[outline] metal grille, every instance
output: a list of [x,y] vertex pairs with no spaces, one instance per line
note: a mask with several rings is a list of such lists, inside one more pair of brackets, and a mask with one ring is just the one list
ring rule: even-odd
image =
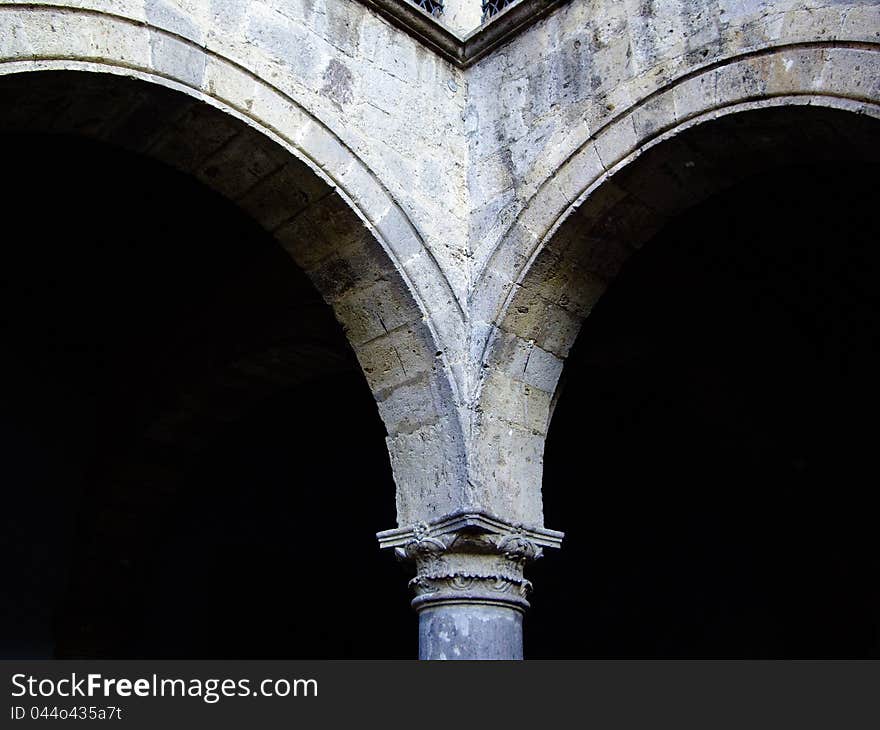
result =
[[505,8],[513,4],[517,0],[482,0],[482,21],[484,22],[495,15]]
[[443,4],[442,0],[412,0],[416,5],[430,14],[435,17],[440,16],[443,12]]

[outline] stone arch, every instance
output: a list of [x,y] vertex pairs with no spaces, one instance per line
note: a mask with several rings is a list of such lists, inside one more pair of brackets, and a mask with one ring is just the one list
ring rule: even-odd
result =
[[[462,341],[463,315],[450,287],[409,218],[370,169],[325,125],[288,96],[246,68],[207,49],[192,38],[153,24],[93,10],[7,4],[0,11],[0,71],[5,99],[4,129],[80,134],[146,154],[188,172],[239,205],[271,233],[305,271],[342,324],[376,400],[385,426],[398,490],[398,517],[402,524],[456,510],[464,461],[459,417],[455,357],[446,351],[447,344]],[[40,83],[61,73],[65,80],[49,92]]]
[[[837,47],[820,44],[790,47],[751,54],[695,72],[631,107],[589,138],[540,188],[496,249],[480,279],[478,310],[488,313],[474,353],[482,367],[477,388],[475,430],[483,435],[473,463],[482,480],[495,482],[495,493],[515,501],[531,521],[542,520],[540,489],[544,441],[565,360],[586,316],[630,255],[676,213],[766,167],[800,157],[876,156],[877,119],[880,115],[879,56],[876,45],[859,44]],[[731,145],[729,137],[712,139],[712,122],[727,124],[725,134],[738,134],[739,145]]]
[[[249,216],[197,180],[146,157],[82,137],[18,134],[0,136],[4,161],[16,174],[5,177],[3,303],[15,316],[3,324],[6,381],[4,431],[20,435],[5,494],[20,515],[20,555],[51,554],[33,577],[44,600],[36,603],[25,573],[8,593],[2,610],[19,605],[44,618],[11,623],[12,635],[47,643],[60,655],[133,655],[141,651],[196,655],[214,650],[208,623],[241,614],[240,654],[289,655],[320,653],[344,657],[348,645],[357,655],[359,637],[317,638],[311,650],[264,635],[291,626],[288,617],[301,610],[329,626],[339,623],[307,597],[334,593],[318,587],[328,566],[346,563],[353,581],[370,581],[380,595],[400,594],[398,567],[375,548],[374,526],[394,524],[394,484],[384,443],[386,433],[359,365],[332,311],[288,254]],[[233,544],[296,569],[298,581],[277,584],[270,574],[229,570],[213,559]],[[298,562],[302,546],[324,540],[327,514],[347,540],[324,546],[320,560]],[[249,593],[264,597],[236,608],[206,597],[228,585],[231,598]],[[192,582],[178,572],[176,555],[190,555],[187,545],[202,556]],[[243,619],[253,605],[289,608],[270,617]],[[399,603],[398,626],[411,627],[403,599]],[[151,637],[125,629],[139,623],[151,626]],[[63,526],[58,532],[43,531],[41,523]],[[395,644],[403,651],[412,644],[404,637]],[[193,625],[200,613],[208,622]]]

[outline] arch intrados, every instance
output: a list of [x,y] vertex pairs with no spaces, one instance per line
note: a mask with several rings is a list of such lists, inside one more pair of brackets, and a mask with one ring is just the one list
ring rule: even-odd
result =
[[[738,104],[691,119],[635,151],[584,191],[577,205],[572,205],[552,228],[524,267],[520,281],[513,287],[500,314],[485,353],[486,371],[480,396],[493,398],[500,380],[506,392],[521,393],[510,400],[505,417],[518,424],[521,412],[530,412],[528,426],[546,432],[564,361],[579,332],[581,324],[630,256],[673,216],[765,169],[804,159],[880,159],[878,145],[870,143],[880,129],[877,119],[844,100],[831,97],[812,99],[775,98],[759,104]],[[527,372],[532,359],[542,364],[543,374]],[[542,402],[543,416],[535,417],[535,402]],[[730,133],[740,136],[740,144],[730,145]]]
[[[193,176],[251,214],[256,221],[278,239],[281,225],[310,205],[334,194],[333,184],[321,171],[309,167],[269,129],[256,127],[239,112],[174,81],[154,75],[106,65],[66,62],[62,67],[42,62],[37,69],[3,69],[8,72],[0,76],[0,93],[7,97],[0,123],[0,131],[80,135],[148,156]],[[267,185],[267,176],[284,174],[293,185],[285,186],[274,198],[271,211],[247,199],[256,185]],[[356,211],[351,210],[339,216],[354,220]]]
[[[503,321],[512,297],[520,286],[527,286],[527,281],[535,279],[535,271],[541,271],[539,261],[548,247],[553,248],[572,226],[572,220],[586,216],[593,218],[616,203],[619,193],[614,191],[628,178],[649,177],[645,161],[656,164],[656,160],[682,144],[690,131],[729,117],[739,120],[745,115],[765,110],[782,109],[794,111],[801,109],[808,114],[816,109],[851,113],[853,118],[860,118],[869,122],[880,117],[880,105],[869,106],[832,96],[799,97],[777,97],[757,102],[747,102],[713,110],[677,125],[651,139],[605,170],[603,174],[583,188],[574,202],[570,204],[553,220],[546,233],[533,247],[521,268],[519,278],[496,321]],[[723,155],[730,151],[730,145],[720,145],[714,161],[717,167],[726,162],[734,174],[728,174],[727,185],[733,184],[754,171],[746,169],[735,177],[736,168],[758,158],[741,156],[737,151],[722,159]],[[676,209],[663,210],[661,206],[653,206],[657,213],[667,216],[675,214]],[[814,146],[807,149],[812,157],[822,153],[822,149]],[[719,192],[723,185],[706,191],[706,196]],[[849,117],[849,113],[839,118]]]
[[[423,314],[407,282],[359,214],[326,175],[297,157],[271,130],[256,127],[240,113],[175,82],[143,73],[83,63],[70,70],[68,61],[62,71],[42,63],[39,69],[0,76],[0,92],[7,102],[0,118],[0,131],[81,135],[151,157],[189,174],[245,210],[289,252],[337,314],[356,353],[385,333],[377,321],[367,321],[362,304],[369,287],[376,288],[372,309],[386,302],[391,310],[382,318],[388,330],[408,327],[417,331],[425,326]],[[425,370],[434,373],[437,347],[432,344],[433,336],[428,330],[414,339],[424,341]],[[389,387],[385,374],[365,370],[374,393]]]
[[[397,247],[413,252],[419,241],[403,214],[356,158],[330,160],[342,169],[348,183],[359,184],[369,216],[336,183],[265,125],[197,90],[162,76],[115,66],[67,60],[10,62],[0,65],[0,94],[17,103],[3,105],[17,114],[0,119],[0,130],[81,134],[159,159],[193,176],[240,207],[273,236],[305,272],[341,324],[369,386],[388,435],[388,446],[399,485],[401,471],[417,467],[407,462],[412,434],[422,431],[460,433],[461,426],[456,383],[438,327],[462,325],[443,308],[438,326],[435,310],[425,311],[420,296],[423,287],[436,294],[437,283],[424,256],[414,254],[401,264]],[[457,474],[463,465],[464,440],[453,434],[454,449],[431,454],[438,475]],[[408,521],[422,495],[405,493],[398,489],[399,520]],[[42,82],[51,81],[56,71],[55,104],[48,106],[40,98]],[[423,496],[439,514],[452,509],[443,501]],[[86,94],[74,81],[98,86],[96,94]],[[107,89],[127,86],[138,92],[107,94]],[[319,134],[317,143],[327,155],[334,153]],[[423,273],[415,284],[408,266]],[[436,489],[445,489],[446,478],[437,478]]]

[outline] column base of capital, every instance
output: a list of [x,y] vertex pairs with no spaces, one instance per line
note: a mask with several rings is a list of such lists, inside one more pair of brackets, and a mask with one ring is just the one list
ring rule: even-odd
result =
[[558,547],[563,536],[560,532],[509,524],[482,513],[461,513],[430,524],[420,523],[408,528],[387,531],[379,534],[380,546],[394,548],[399,558],[410,561],[416,566],[416,576],[409,582],[416,595],[411,604],[419,615],[420,657],[426,659],[522,659],[522,622],[532,584],[524,576],[524,565],[541,556],[543,547]]
[[[457,587],[421,593],[414,598],[411,603],[413,609],[419,612],[432,607],[458,605],[481,605],[491,607],[502,607],[522,613],[531,606],[526,599],[525,586],[510,585],[500,586],[494,583],[488,585],[480,589],[462,581]],[[517,595],[518,591],[523,591],[521,595]]]

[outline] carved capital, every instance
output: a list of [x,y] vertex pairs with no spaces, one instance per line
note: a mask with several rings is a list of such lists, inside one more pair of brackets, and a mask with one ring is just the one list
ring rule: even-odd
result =
[[410,527],[379,533],[380,546],[394,548],[398,558],[415,563],[416,576],[409,582],[415,593],[413,605],[417,610],[440,603],[502,603],[521,611],[528,607],[527,597],[533,586],[523,575],[526,562],[540,558],[544,547],[558,547],[563,536],[558,532],[508,524],[480,513],[461,513],[430,524],[419,523]]

